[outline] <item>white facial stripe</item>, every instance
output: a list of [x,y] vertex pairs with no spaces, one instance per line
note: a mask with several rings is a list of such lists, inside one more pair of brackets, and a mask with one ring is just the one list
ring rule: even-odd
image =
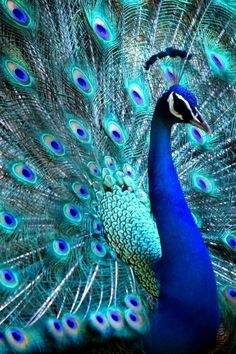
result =
[[174,105],[174,98],[173,94],[174,94],[172,91],[167,100],[169,105],[170,112],[176,117],[182,120],[183,120],[183,118],[181,114],[179,114],[176,110],[175,112]]
[[187,100],[184,99],[183,96],[180,95],[176,93],[176,95],[178,98],[184,102],[191,114],[194,119],[196,119],[195,115],[194,115],[190,106]]

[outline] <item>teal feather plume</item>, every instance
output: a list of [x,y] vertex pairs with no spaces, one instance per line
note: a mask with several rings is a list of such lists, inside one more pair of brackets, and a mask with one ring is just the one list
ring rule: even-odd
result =
[[[236,242],[235,205],[236,67],[235,46],[236,2],[223,0],[196,1],[172,0],[61,1],[0,0],[0,77],[0,236],[1,240],[0,271],[0,349],[3,353],[63,350],[72,346],[104,349],[111,344],[114,353],[135,351],[134,341],[140,341],[150,327],[149,319],[159,295],[159,285],[153,270],[153,264],[161,259],[161,243],[150,209],[147,172],[150,128],[155,102],[168,87],[178,82],[190,88],[196,95],[213,132],[210,137],[194,126],[174,128],[172,139],[173,158],[186,198],[210,253],[216,277],[221,313],[221,326],[218,333],[217,348],[226,353],[234,352],[236,333],[236,273],[235,256]],[[172,46],[194,54],[192,60],[169,58],[157,61],[151,70],[145,72],[144,63],[154,54]]]

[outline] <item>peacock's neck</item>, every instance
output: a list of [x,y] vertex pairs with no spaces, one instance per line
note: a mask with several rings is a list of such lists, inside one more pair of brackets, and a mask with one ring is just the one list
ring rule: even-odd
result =
[[[195,253],[197,248],[204,246],[200,233],[194,221],[185,199],[173,162],[171,152],[171,118],[167,116],[163,116],[161,109],[157,105],[152,123],[151,132],[151,139],[149,157],[149,185],[152,210],[156,220],[161,240],[163,255],[163,264],[174,258],[176,261],[175,266],[178,264],[183,267],[183,263],[188,261],[191,257],[191,253]],[[201,252],[207,253],[204,247]],[[188,266],[192,266],[192,260]],[[188,254],[188,259],[185,258]]]
[[[162,260],[155,265],[155,270],[160,282],[160,294],[158,310],[154,317],[151,333],[151,338],[155,338],[158,332],[163,340],[153,343],[161,354],[168,342],[170,352],[179,352],[175,349],[179,347],[181,353],[199,352],[213,343],[219,323],[218,305],[215,279],[209,255],[201,235],[194,221],[185,199],[173,162],[171,152],[171,117],[164,113],[161,99],[154,113],[151,129],[151,136],[149,158],[149,186],[152,211],[156,221],[160,237],[162,249]],[[199,318],[200,312],[203,317]]]

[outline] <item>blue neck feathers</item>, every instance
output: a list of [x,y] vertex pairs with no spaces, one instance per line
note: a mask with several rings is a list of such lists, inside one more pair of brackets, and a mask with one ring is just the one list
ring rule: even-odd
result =
[[150,335],[148,339],[150,354],[153,347],[156,353],[204,353],[207,347],[213,346],[219,324],[219,314],[215,279],[210,259],[202,237],[194,221],[185,199],[173,162],[171,154],[171,129],[173,119],[166,108],[163,97],[157,103],[153,118],[151,130],[151,137],[149,157],[149,186],[152,211],[156,221],[161,241],[163,255],[161,261],[155,265],[155,271],[160,283],[160,296],[157,310],[153,318]]

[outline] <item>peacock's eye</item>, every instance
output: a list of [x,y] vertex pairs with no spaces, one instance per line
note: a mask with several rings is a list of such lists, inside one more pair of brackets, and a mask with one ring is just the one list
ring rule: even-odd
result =
[[19,25],[24,27],[28,27],[31,21],[30,17],[26,10],[26,9],[23,8],[21,4],[20,4],[16,1],[9,0],[5,2],[5,8],[11,18]]
[[112,328],[116,330],[121,330],[123,327],[124,329],[124,317],[121,311],[117,308],[112,308],[107,310],[107,317],[108,321]]
[[3,288],[8,289],[12,289],[17,287],[19,283],[18,277],[17,276],[12,270],[8,269],[4,269],[0,270],[0,284]]
[[143,334],[144,333],[146,332],[148,324],[148,322],[142,314],[135,312],[130,309],[129,309],[125,311],[125,317],[126,321],[131,328],[139,333]]
[[0,227],[8,233],[13,233],[16,228],[18,223],[16,218],[11,214],[4,211],[0,211]]
[[93,222],[93,230],[95,234],[100,234],[102,230],[102,225],[100,221],[100,220],[95,219]]
[[107,252],[106,247],[100,242],[96,241],[92,241],[91,244],[91,249],[94,255],[100,258],[102,258],[106,256]]
[[63,210],[64,215],[67,219],[69,221],[74,224],[78,224],[80,223],[82,219],[82,215],[79,209],[73,205],[68,203],[64,205]]
[[5,333],[6,338],[8,342],[14,351],[21,352],[28,352],[28,346],[31,344],[29,339],[27,335],[24,331],[17,328],[8,328]]
[[224,294],[226,298],[231,304],[235,305],[236,303],[236,288],[230,287],[226,287],[224,290]]
[[20,182],[26,185],[30,186],[35,184],[37,180],[37,177],[33,170],[21,163],[16,163],[12,166],[12,170],[11,168],[14,177]]
[[55,255],[61,257],[65,257],[69,255],[70,251],[70,246],[66,241],[62,240],[54,240],[53,243],[53,250]]
[[87,166],[88,166],[90,174],[95,177],[100,178],[101,174],[100,168],[99,168],[95,162],[89,162]]
[[116,163],[115,159],[110,156],[105,156],[105,161],[106,167],[107,167],[111,170],[116,170]]
[[212,62],[219,68],[217,69],[224,70],[225,68],[225,66],[223,61],[220,57],[220,56],[214,53],[211,53],[211,56],[210,54]]
[[140,296],[139,296],[135,294],[127,294],[125,298],[125,302],[126,306],[130,308],[132,311],[136,312],[140,312],[143,308],[143,307]]
[[141,106],[144,105],[144,99],[143,94],[141,89],[138,85],[134,85],[130,87],[130,93],[129,91],[130,97],[133,102],[134,103]]
[[49,332],[55,339],[59,339],[59,340],[63,338],[65,334],[64,329],[61,322],[60,321],[56,319],[51,318],[46,320],[46,326]]
[[74,192],[78,197],[79,199],[84,201],[90,198],[90,194],[89,193],[88,188],[79,182],[74,182],[72,186],[72,188]]
[[96,33],[101,39],[105,41],[109,41],[111,38],[111,34],[110,30],[108,26],[105,22],[106,21],[99,19],[101,18],[96,18],[94,22],[94,29]]
[[83,94],[87,95],[91,95],[94,91],[92,84],[86,74],[82,72],[83,71],[76,67],[72,70],[72,77],[75,85],[79,91]]
[[89,129],[81,119],[71,119],[69,122],[69,127],[74,136],[76,137],[78,141],[84,144],[90,144],[92,140],[92,138],[91,133]]
[[104,335],[108,334],[109,330],[110,330],[110,326],[108,321],[106,317],[103,313],[99,311],[91,314],[90,319],[89,321],[92,328],[100,333]]
[[125,138],[122,130],[118,123],[112,122],[111,121],[107,128],[107,132],[109,136],[114,143],[119,146],[123,145],[125,141]]
[[7,61],[6,62],[6,68],[8,72],[14,80],[14,82],[18,84],[23,86],[27,86],[30,85],[31,81],[30,75],[28,73],[22,66],[15,62],[9,60]]
[[227,237],[227,242],[229,246],[233,249],[236,249],[236,237],[230,236]]
[[134,170],[131,165],[127,164],[124,164],[123,166],[123,170],[124,174],[130,177],[134,177]]
[[43,134],[41,138],[42,143],[48,152],[55,156],[63,156],[65,153],[64,147],[62,145],[53,135],[49,134]]

